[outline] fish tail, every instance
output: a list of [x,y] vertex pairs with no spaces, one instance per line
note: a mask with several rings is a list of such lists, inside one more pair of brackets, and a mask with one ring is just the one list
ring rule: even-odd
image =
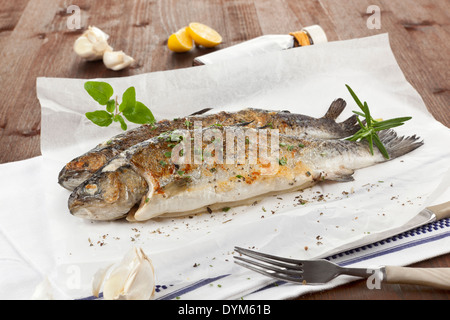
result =
[[403,136],[398,136],[394,130],[390,129],[389,130],[379,131],[378,135],[381,141],[389,155],[390,159],[396,158],[406,154],[416,149],[424,144],[423,140],[419,141],[420,137],[416,137],[416,135],[411,136],[407,137]]
[[323,118],[326,118],[334,120],[342,113],[346,106],[346,101],[341,98],[338,98],[332,102],[329,108]]

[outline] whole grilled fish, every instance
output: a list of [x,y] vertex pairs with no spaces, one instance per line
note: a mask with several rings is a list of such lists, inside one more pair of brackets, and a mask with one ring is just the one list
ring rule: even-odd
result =
[[[222,112],[211,114],[201,114],[201,111],[190,116],[171,120],[163,120],[153,125],[144,125],[120,134],[105,142],[98,145],[91,150],[67,163],[58,175],[58,183],[68,190],[72,190],[93,174],[110,160],[121,152],[138,143],[149,139],[169,130],[192,128],[195,122],[201,121],[203,127],[214,125],[228,126],[240,123],[250,123],[249,126],[255,128],[262,127],[279,129],[281,133],[287,133],[299,136],[304,136],[328,139],[342,138],[350,136],[360,130],[355,115],[340,123],[334,121],[344,110],[346,103],[343,99],[337,99],[330,106],[323,118],[315,118],[300,114],[294,114],[287,111],[273,111],[249,108],[236,112]],[[211,110],[205,108],[205,112]]]
[[[204,128],[198,133],[203,137],[200,144],[194,130],[188,131],[187,135],[180,136],[178,132],[166,133],[135,145],[118,155],[73,191],[69,198],[68,206],[71,213],[76,216],[94,220],[113,220],[127,216],[133,207],[138,206],[130,220],[144,221],[156,217],[188,215],[204,211],[208,208],[230,207],[273,192],[278,193],[302,189],[324,180],[351,181],[354,170],[387,161],[377,149],[371,154],[367,143],[344,140],[300,138],[296,136],[277,134],[275,130],[246,129],[242,135],[243,127]],[[403,155],[422,145],[415,136],[406,138],[397,136],[393,130],[378,133],[392,160]]]

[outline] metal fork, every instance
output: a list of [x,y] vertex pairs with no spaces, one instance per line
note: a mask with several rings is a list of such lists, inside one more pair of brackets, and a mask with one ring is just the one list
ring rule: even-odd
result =
[[413,268],[394,266],[382,266],[375,268],[350,268],[342,267],[325,259],[309,260],[299,260],[280,257],[238,247],[235,247],[235,251],[243,256],[234,256],[236,264],[278,280],[302,284],[321,284],[326,283],[340,275],[349,275],[364,278],[368,278],[375,275],[377,279],[388,283],[424,285],[442,289],[450,290],[450,268]]

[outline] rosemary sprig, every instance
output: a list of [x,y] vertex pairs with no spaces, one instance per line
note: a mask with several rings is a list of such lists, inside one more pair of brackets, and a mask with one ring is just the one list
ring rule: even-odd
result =
[[372,155],[374,154],[373,147],[373,143],[377,146],[379,150],[386,159],[389,159],[389,155],[386,149],[382,143],[377,133],[377,132],[399,126],[403,125],[405,121],[409,120],[413,117],[403,117],[395,118],[387,120],[379,121],[372,118],[367,102],[362,103],[351,88],[347,84],[346,86],[356,103],[363,112],[352,111],[357,115],[365,118],[365,125],[357,116],[357,120],[361,128],[358,132],[357,132],[351,137],[347,138],[347,140],[354,141],[365,139],[368,141],[370,150]]

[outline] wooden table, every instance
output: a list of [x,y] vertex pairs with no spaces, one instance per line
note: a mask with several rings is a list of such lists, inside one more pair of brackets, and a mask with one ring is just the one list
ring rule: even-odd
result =
[[[446,126],[450,126],[450,76],[448,67],[450,63],[449,24],[450,2],[431,0],[296,0],[275,1],[269,0],[201,0],[101,1],[75,0],[71,1],[53,0],[0,0],[0,48],[1,52],[0,85],[1,100],[0,115],[0,164],[40,155],[40,106],[36,96],[35,82],[37,76],[79,78],[110,77],[134,75],[148,72],[191,67],[193,58],[209,51],[197,48],[186,54],[174,54],[167,49],[167,40],[170,34],[193,21],[198,21],[214,27],[225,38],[219,49],[265,34],[285,34],[313,24],[319,24],[324,28],[330,41],[349,39],[389,32],[392,49],[407,79],[420,94],[432,115]],[[75,40],[89,25],[95,25],[112,35],[110,44],[133,56],[137,62],[135,66],[118,72],[106,70],[101,62],[86,63],[74,54],[72,47]],[[364,281],[358,281],[330,291],[303,296],[298,299],[450,299],[450,292],[409,285],[385,285],[382,290],[368,290]],[[72,13],[67,13],[67,7],[73,4],[81,8],[81,29],[71,31],[67,26],[67,20]],[[373,13],[366,13],[369,5],[377,5],[381,10],[381,29],[369,29],[366,23]],[[450,267],[450,254],[413,265],[424,267]]]

